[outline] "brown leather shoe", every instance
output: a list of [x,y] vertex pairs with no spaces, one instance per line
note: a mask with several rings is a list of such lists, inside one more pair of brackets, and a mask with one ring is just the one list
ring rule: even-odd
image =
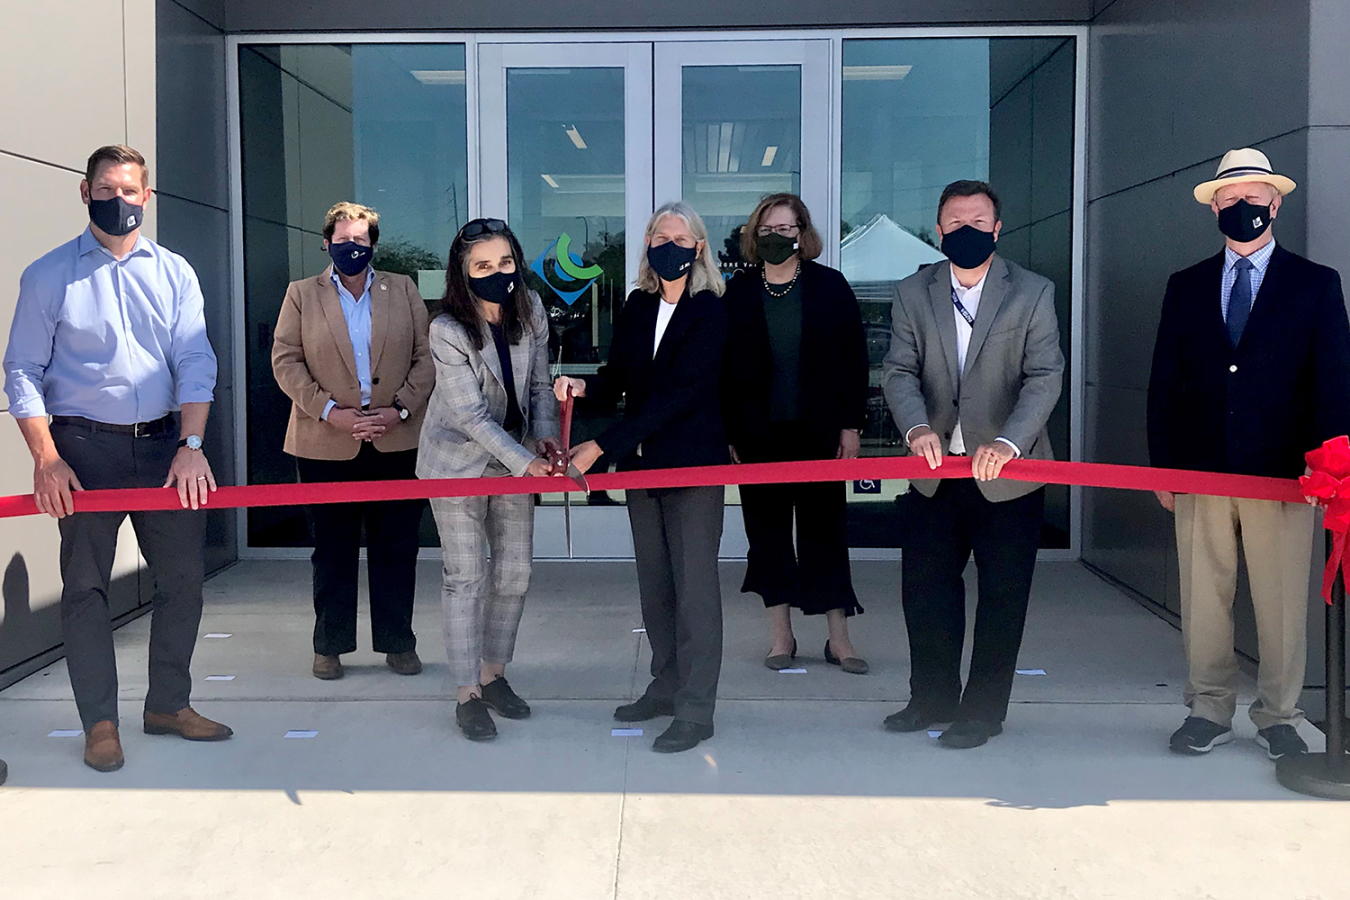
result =
[[227,739],[233,735],[232,730],[224,725],[205,718],[188,707],[175,714],[166,714],[146,712],[144,716],[144,730],[146,734],[156,735],[175,734],[191,741],[219,741]]
[[111,772],[119,770],[124,764],[124,758],[117,727],[112,721],[106,720],[96,724],[87,732],[84,758],[85,764],[99,772]]
[[344,671],[338,655],[331,656],[315,654],[312,671],[314,677],[323,680],[336,680],[343,677]]
[[398,653],[386,654],[386,662],[393,671],[401,675],[416,675],[421,673],[424,667],[415,650]]

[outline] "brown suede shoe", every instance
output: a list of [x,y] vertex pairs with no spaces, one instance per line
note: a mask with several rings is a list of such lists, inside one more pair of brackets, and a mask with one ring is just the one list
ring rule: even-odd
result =
[[330,656],[315,654],[312,671],[314,677],[323,680],[338,680],[345,674],[338,655]]
[[191,741],[219,741],[227,739],[233,735],[232,730],[224,725],[205,718],[188,707],[175,714],[166,714],[146,712],[144,716],[144,730],[146,734],[156,735],[175,734]]
[[422,663],[415,650],[398,653],[386,654],[386,662],[393,671],[401,675],[416,675],[421,673],[423,668]]
[[85,764],[99,772],[112,772],[124,767],[124,758],[117,727],[112,721],[106,720],[96,724],[86,733]]

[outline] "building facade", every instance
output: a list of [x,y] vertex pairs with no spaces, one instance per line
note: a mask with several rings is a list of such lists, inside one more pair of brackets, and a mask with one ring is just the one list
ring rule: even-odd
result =
[[[13,270],[81,227],[82,211],[59,192],[21,197],[41,180],[71,180],[93,146],[126,138],[154,160],[159,240],[189,258],[200,274],[222,371],[207,445],[218,474],[237,484],[293,481],[293,464],[280,450],[287,403],[270,378],[271,329],[287,282],[322,270],[321,215],[337,199],[355,199],[382,211],[379,267],[408,273],[434,304],[449,242],[460,224],[480,214],[506,217],[517,230],[554,326],[557,370],[585,374],[604,358],[614,315],[634,275],[647,215],[662,202],[682,195],[704,214],[725,269],[739,265],[734,232],[763,193],[790,189],[805,197],[825,241],[824,261],[848,275],[863,305],[874,372],[886,350],[889,283],[938,258],[931,225],[940,188],[955,178],[988,178],[1004,199],[1002,253],[1054,281],[1068,374],[1050,434],[1060,458],[1146,464],[1143,422],[1149,356],[1167,274],[1219,249],[1211,214],[1188,195],[1230,146],[1256,145],[1301,184],[1281,211],[1279,241],[1319,261],[1350,272],[1345,162],[1350,156],[1350,91],[1336,56],[1350,34],[1350,9],[1336,0],[919,0],[639,5],[411,0],[285,4],[252,0],[122,0],[123,122],[82,118],[79,103],[115,70],[106,30],[75,36],[80,10],[108,5],[69,0],[22,11],[35,37],[24,75],[41,90],[10,100],[10,136],[0,142],[0,163],[17,170],[4,189],[40,224],[7,250]],[[1169,517],[1148,494],[1052,488],[1042,535],[1045,558],[1080,558],[1168,616],[1178,613],[1176,561]],[[14,539],[0,632],[0,668],[13,676],[59,642],[53,598],[55,544],[55,528],[0,523]],[[305,527],[297,509],[212,513],[210,563],[304,554]],[[851,487],[850,540],[859,556],[894,557],[903,518],[896,483]],[[619,495],[576,509],[579,556],[630,555]],[[864,454],[894,454],[898,441],[875,380]],[[29,490],[27,455],[14,428],[0,438],[12,494]],[[537,543],[541,557],[562,555],[560,509],[545,497]],[[111,54],[96,72],[71,44],[83,39]],[[744,551],[738,511],[731,510],[725,555]],[[1255,652],[1249,609],[1240,616],[1240,648]],[[1311,649],[1310,686],[1321,684],[1319,636]],[[7,325],[16,283],[0,290],[0,317]],[[603,426],[604,410],[578,422],[580,437]],[[78,127],[47,127],[55,108]],[[11,583],[23,580],[27,602],[11,601]],[[136,582],[133,541],[123,582]],[[127,610],[148,598],[140,589],[126,595]]]

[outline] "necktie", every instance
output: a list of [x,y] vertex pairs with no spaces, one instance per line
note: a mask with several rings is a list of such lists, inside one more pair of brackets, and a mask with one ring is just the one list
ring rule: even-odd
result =
[[1252,301],[1250,270],[1254,267],[1248,258],[1239,258],[1235,263],[1236,277],[1229,300],[1227,324],[1230,341],[1235,349],[1238,345],[1250,313]]

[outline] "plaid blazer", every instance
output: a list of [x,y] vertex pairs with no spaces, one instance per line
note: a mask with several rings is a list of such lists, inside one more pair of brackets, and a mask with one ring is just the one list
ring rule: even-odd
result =
[[549,322],[539,297],[531,291],[532,307],[531,321],[520,341],[509,348],[517,399],[524,420],[525,446],[503,429],[508,403],[503,374],[490,330],[485,322],[482,326],[482,349],[475,349],[464,326],[446,314],[435,317],[430,326],[430,346],[436,377],[422,428],[416,472],[419,478],[482,477],[491,459],[497,459],[515,476],[521,476],[536,455],[532,445],[538,440],[559,435],[557,402],[552,391],[548,365]]

